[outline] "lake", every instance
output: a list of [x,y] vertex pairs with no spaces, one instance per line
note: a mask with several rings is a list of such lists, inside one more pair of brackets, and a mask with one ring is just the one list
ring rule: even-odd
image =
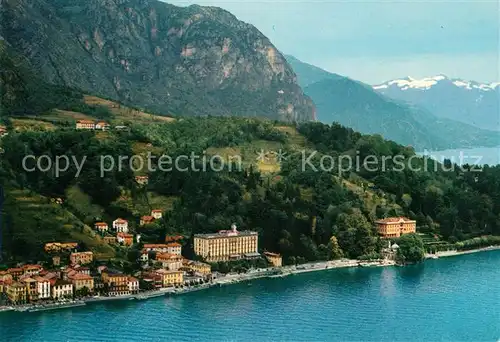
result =
[[131,301],[91,304],[86,307],[34,313],[0,313],[0,335],[4,341],[31,341],[35,340],[58,341],[167,341],[223,340],[254,341],[288,340],[301,341],[350,340],[451,341],[466,340],[498,342],[500,335],[500,250],[427,261],[421,265],[402,267],[336,269],[295,275],[284,278],[264,279],[191,293],[179,296],[156,298],[144,301]]
[[461,149],[454,149],[438,151],[429,151],[419,152],[416,154],[423,155],[427,155],[441,162],[442,162],[444,158],[449,159],[453,162],[460,165],[464,164],[491,165],[495,165],[500,164],[500,147],[494,147],[492,148],[483,148]]

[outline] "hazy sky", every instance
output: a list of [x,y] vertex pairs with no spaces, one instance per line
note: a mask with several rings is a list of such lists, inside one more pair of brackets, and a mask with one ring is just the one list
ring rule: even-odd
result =
[[241,20],[252,24],[268,37],[280,51],[330,71],[373,84],[400,77],[411,76],[416,78],[435,75],[441,73],[454,78],[461,78],[483,82],[499,81],[499,1],[472,0],[468,1],[451,0],[403,1],[303,1],[283,0],[279,1],[207,0],[190,1],[174,0],[166,2],[178,5],[188,5],[194,3],[221,7],[231,12]]

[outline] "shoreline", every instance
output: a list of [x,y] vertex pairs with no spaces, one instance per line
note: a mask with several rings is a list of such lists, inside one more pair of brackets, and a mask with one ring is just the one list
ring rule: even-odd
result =
[[498,250],[500,249],[500,245],[493,245],[491,246],[478,248],[474,249],[466,250],[458,251],[460,250],[453,250],[437,252],[434,254],[429,254],[429,253],[425,255],[425,259],[435,259],[445,257],[450,257],[462,255],[470,254],[487,251]]
[[[36,304],[29,304],[21,306],[8,306],[0,307],[0,313],[12,311],[23,312],[36,312],[69,308],[86,306],[93,303],[100,303],[109,301],[130,300],[145,300],[158,297],[170,295],[178,295],[205,290],[213,287],[229,285],[264,278],[282,278],[298,274],[328,270],[343,268],[365,267],[364,268],[378,267],[399,266],[393,261],[388,260],[378,261],[362,261],[355,259],[339,259],[341,260],[321,261],[291,266],[284,266],[280,268],[269,268],[255,271],[243,274],[229,274],[223,277],[217,278],[213,282],[185,288],[167,288],[122,296],[114,296],[110,297],[102,296],[76,300],[68,303]],[[456,250],[437,252],[434,254],[426,254],[423,260],[443,258],[496,250],[500,250],[500,245],[461,251]]]

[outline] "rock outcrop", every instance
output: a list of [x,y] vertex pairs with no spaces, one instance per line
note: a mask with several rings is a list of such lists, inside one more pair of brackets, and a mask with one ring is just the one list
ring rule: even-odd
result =
[[138,0],[1,0],[2,36],[16,53],[25,57],[34,71],[49,83],[68,86],[90,93],[142,107],[160,113],[178,115],[225,115],[258,116],[290,121],[304,121],[313,119],[314,106],[297,83],[295,74],[283,56],[262,33],[253,26],[240,21],[230,13],[219,8],[198,6],[178,7],[157,1]]

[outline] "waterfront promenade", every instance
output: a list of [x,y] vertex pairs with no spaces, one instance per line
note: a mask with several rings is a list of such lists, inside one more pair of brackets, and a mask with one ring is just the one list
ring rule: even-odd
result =
[[[169,295],[178,295],[196,291],[201,291],[216,286],[223,286],[267,277],[272,278],[292,276],[291,275],[339,268],[360,267],[383,267],[397,265],[394,261],[388,260],[364,262],[354,259],[339,259],[341,260],[323,261],[276,268],[274,267],[252,270],[246,273],[234,274],[230,273],[222,276],[219,276],[208,283],[191,286],[164,288],[158,290],[144,291],[137,294],[133,294],[121,296],[103,296],[89,297],[79,300],[64,302],[59,302],[41,305],[31,304],[16,306],[0,306],[0,313],[4,311],[14,311],[29,312],[59,309],[81,306],[92,303],[122,300],[143,300],[151,298]],[[490,246],[488,247],[465,251],[458,251],[454,250],[448,251],[438,252],[434,254],[426,254],[426,259],[432,259],[455,256],[500,249],[500,246]]]

